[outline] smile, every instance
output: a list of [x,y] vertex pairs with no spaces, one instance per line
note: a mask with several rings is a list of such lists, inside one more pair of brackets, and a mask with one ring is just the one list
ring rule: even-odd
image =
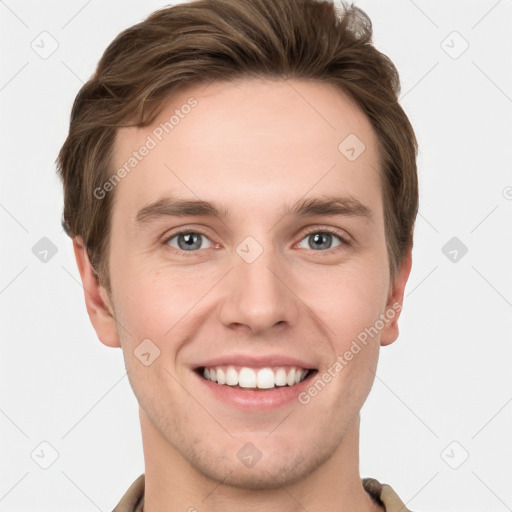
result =
[[198,368],[198,373],[205,379],[220,385],[225,385],[235,387],[241,389],[272,389],[276,387],[294,386],[302,382],[315,370],[297,367],[287,367],[283,366],[273,367],[254,368],[248,367],[236,367],[232,365],[225,366],[205,367]]

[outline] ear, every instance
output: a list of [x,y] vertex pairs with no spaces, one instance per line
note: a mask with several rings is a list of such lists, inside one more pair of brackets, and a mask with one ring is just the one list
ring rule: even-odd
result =
[[100,285],[97,275],[90,262],[85,246],[81,237],[75,237],[73,240],[73,247],[76,260],[83,286],[86,306],[89,317],[92,324],[100,341],[107,346],[112,347],[121,347],[119,339],[113,308],[106,289]]
[[391,344],[397,339],[399,334],[398,321],[401,312],[405,287],[412,267],[412,248],[410,248],[400,268],[399,273],[392,284],[384,313],[389,320],[385,324],[385,326],[381,332],[381,346],[385,346]]

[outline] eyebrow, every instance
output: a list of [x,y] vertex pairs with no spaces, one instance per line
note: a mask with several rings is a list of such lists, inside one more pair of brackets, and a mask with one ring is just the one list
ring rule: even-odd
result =
[[[142,208],[136,215],[136,223],[140,225],[145,224],[160,218],[193,216],[194,217],[206,217],[224,219],[229,217],[229,209],[225,206],[201,200],[185,200],[172,197],[164,197]],[[285,205],[281,213],[282,217],[291,216],[299,217],[326,216],[356,216],[365,218],[373,222],[373,216],[370,208],[357,199],[351,196],[336,197],[330,196],[324,196],[315,198],[302,199],[291,205]]]

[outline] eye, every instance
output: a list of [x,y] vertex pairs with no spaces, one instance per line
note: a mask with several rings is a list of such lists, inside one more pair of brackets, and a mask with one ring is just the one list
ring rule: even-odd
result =
[[[341,246],[347,246],[351,245],[349,238],[334,230],[326,228],[322,229],[316,228],[305,235],[299,244],[299,248],[304,248],[321,252]],[[203,233],[192,231],[182,231],[173,234],[162,243],[173,248],[173,252],[179,253],[188,252],[197,252],[201,249],[206,249],[210,248],[214,245],[208,237]],[[301,246],[306,240],[307,246]]]
[[[348,239],[337,232],[327,229],[319,230],[317,229],[306,234],[306,236],[300,242],[307,241],[308,247],[300,247],[303,248],[321,251],[337,247],[341,245],[350,245]],[[336,244],[336,238],[338,241]],[[333,246],[333,240],[335,244]]]
[[[204,234],[191,231],[184,231],[182,232],[176,233],[167,239],[164,243],[170,246],[183,251],[194,252],[195,250],[209,248],[211,247],[211,242]],[[207,239],[207,244],[204,248],[202,241]]]

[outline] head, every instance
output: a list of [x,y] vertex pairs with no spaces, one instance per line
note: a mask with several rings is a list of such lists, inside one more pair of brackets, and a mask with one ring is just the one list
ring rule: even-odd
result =
[[[58,169],[64,184],[63,226],[73,240],[89,314],[100,340],[108,346],[122,347],[129,376],[147,426],[201,473],[242,486],[282,485],[309,473],[328,459],[355,423],[372,384],[380,346],[396,340],[403,292],[410,271],[413,229],[418,207],[416,163],[417,144],[412,127],[398,102],[399,78],[391,61],[372,46],[371,22],[359,8],[303,0],[201,0],[160,10],[120,34],[105,51],[92,78],[82,87],[73,105],[69,134],[58,156]],[[287,355],[311,365],[310,386],[286,409],[291,414],[271,436],[267,435],[283,415],[275,410],[248,412],[226,404],[202,390],[201,364],[230,354],[277,357]],[[251,469],[241,465],[237,452],[249,442],[264,455]],[[308,392],[327,371],[332,376],[327,385]],[[151,364],[142,363],[140,350],[150,354]]]

